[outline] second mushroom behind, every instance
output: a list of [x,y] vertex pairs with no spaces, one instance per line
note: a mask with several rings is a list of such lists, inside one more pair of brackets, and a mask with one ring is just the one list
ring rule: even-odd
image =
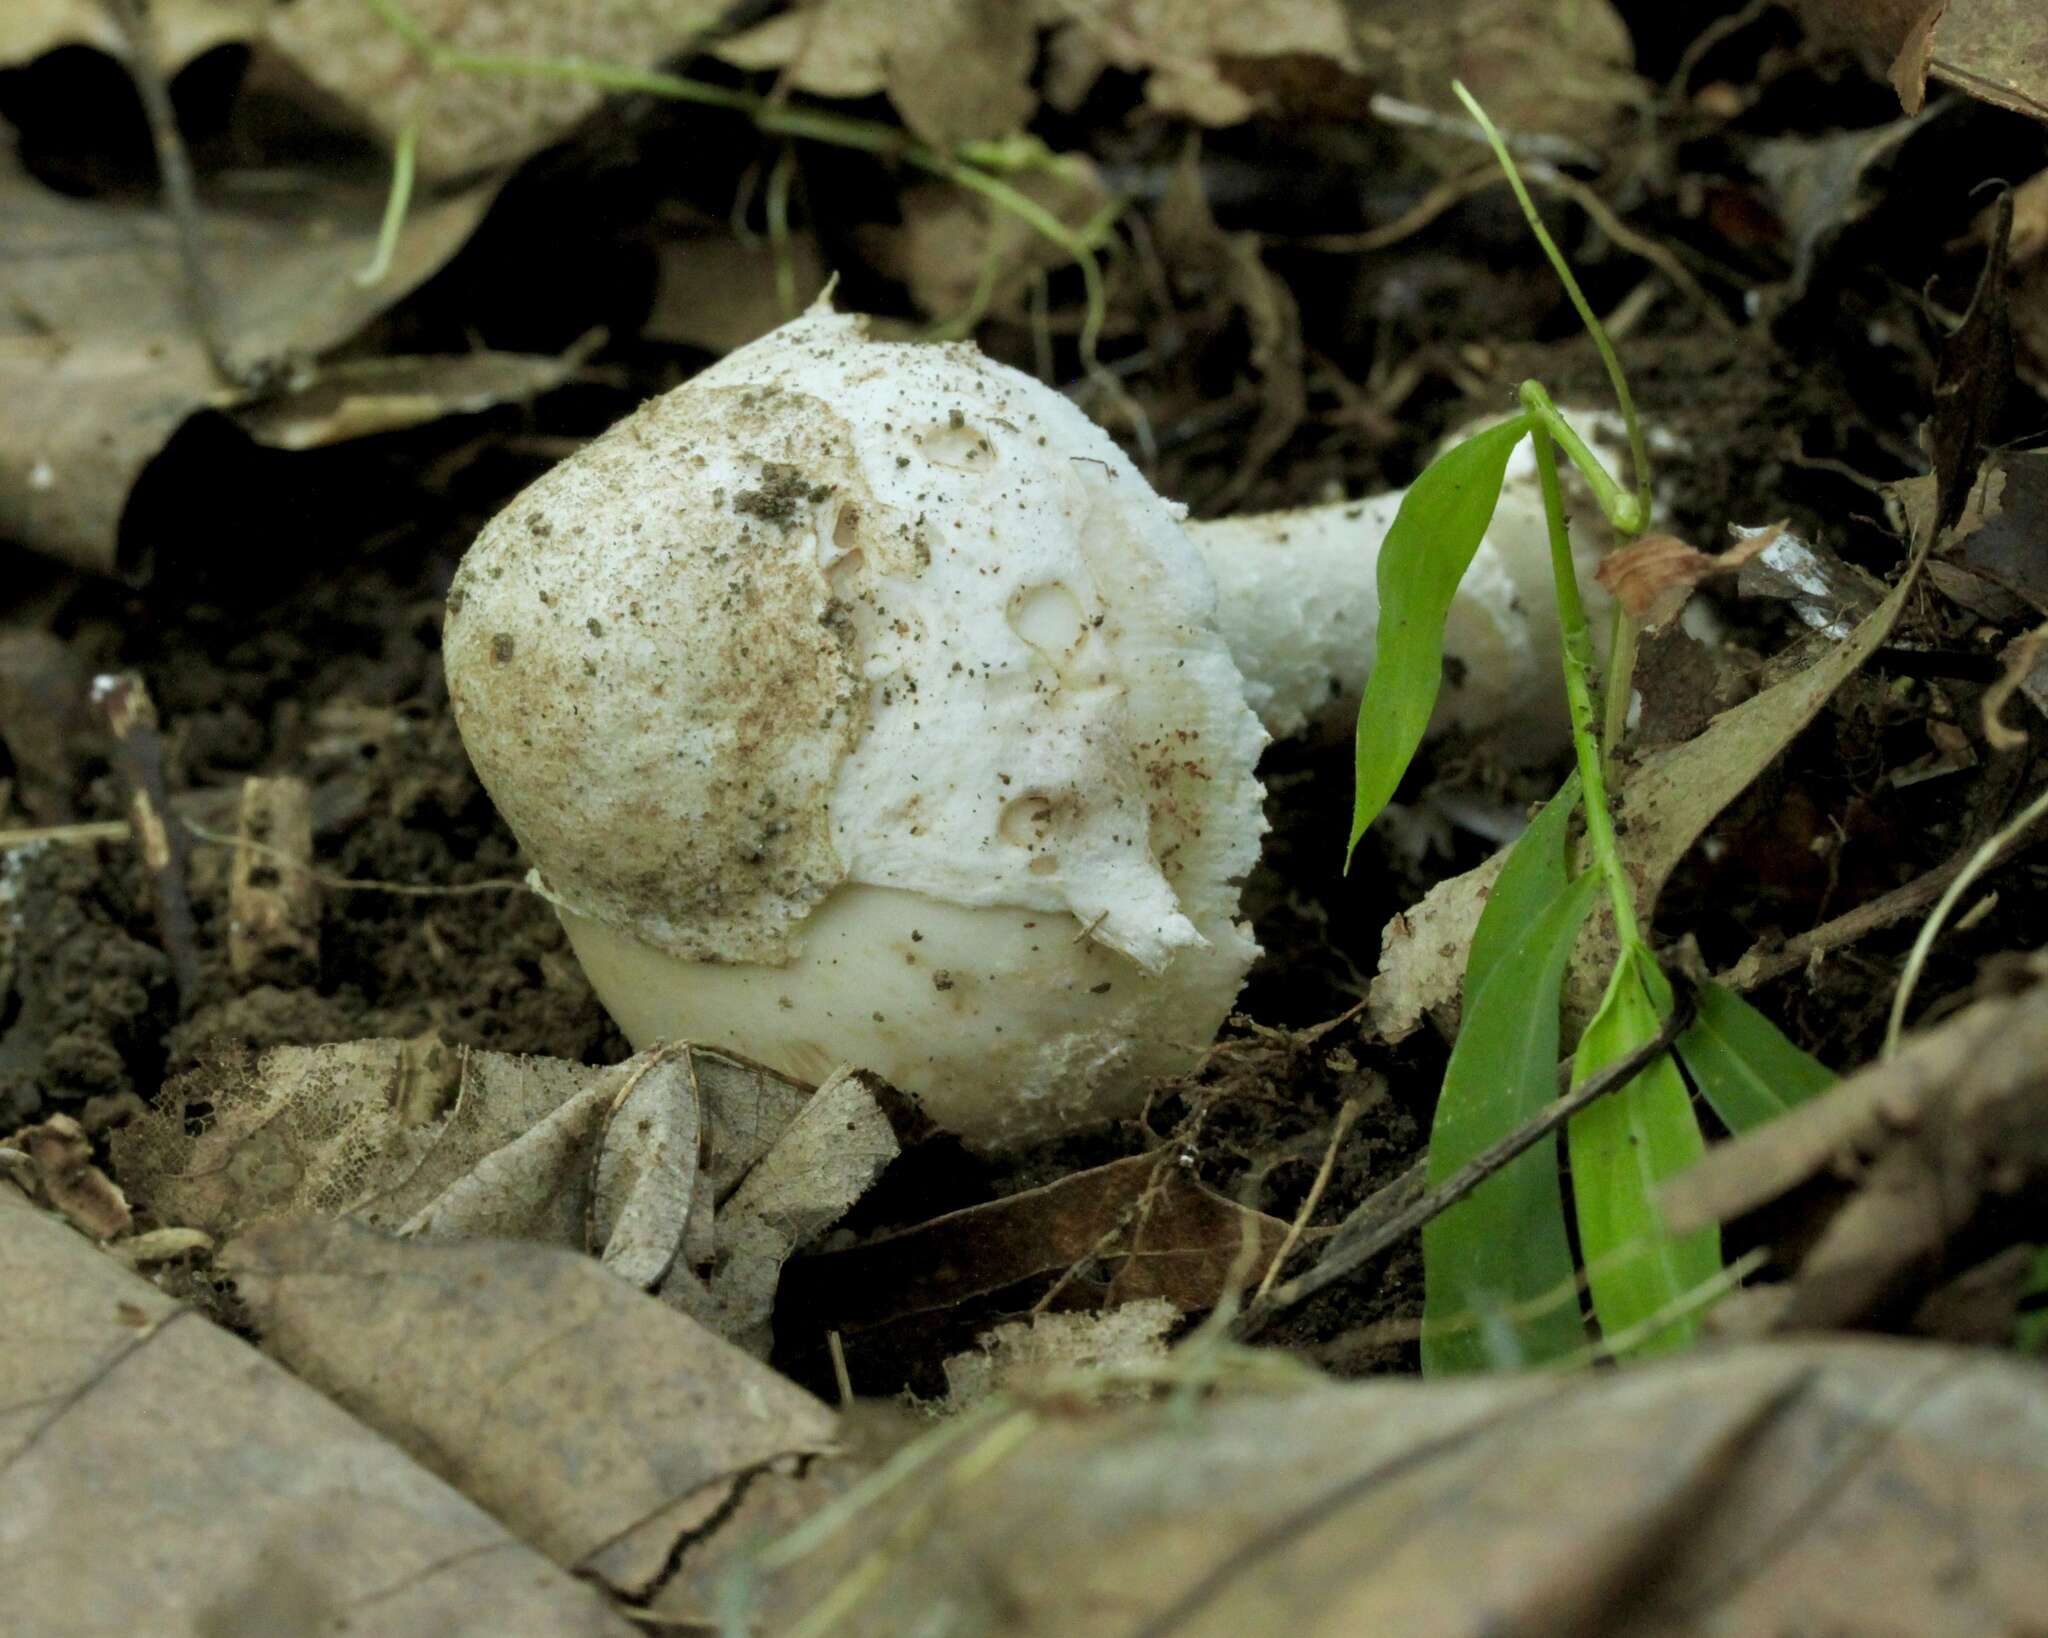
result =
[[[1058,393],[962,344],[894,343],[820,306],[646,406],[529,487],[479,536],[451,588],[444,653],[455,716],[481,778],[533,862],[600,997],[636,1047],[664,1037],[720,1046],[813,1081],[848,1060],[883,1075],[970,1142],[994,1146],[1131,1110],[1152,1080],[1193,1066],[1223,1021],[1257,950],[1237,903],[1265,827],[1255,764],[1268,736],[1246,695],[1291,728],[1332,692],[1307,675],[1344,634],[1302,635],[1273,597],[1314,597],[1301,565],[1370,588],[1375,532],[1359,532],[1349,565],[1340,539],[1291,530],[1269,558],[1283,576],[1263,583],[1223,524],[1187,529],[1107,435]],[[1496,562],[1463,607],[1486,687],[1520,707],[1540,660],[1514,611],[1515,573]],[[1370,625],[1350,637],[1363,657],[1336,684],[1354,689],[1370,662]],[[1231,651],[1273,657],[1273,675],[1243,677]],[[1221,632],[1213,563],[1228,583]]]

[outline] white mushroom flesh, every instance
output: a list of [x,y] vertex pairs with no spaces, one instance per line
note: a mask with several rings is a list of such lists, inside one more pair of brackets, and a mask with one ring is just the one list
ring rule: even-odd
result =
[[1191,1065],[1219,1026],[1257,949],[1234,917],[1264,827],[1254,766],[1265,738],[1213,619],[1214,586],[1176,517],[1104,433],[1057,394],[965,347],[882,343],[855,318],[815,310],[647,406],[534,484],[479,536],[452,589],[444,651],[456,717],[481,778],[535,863],[600,994],[636,1046],[664,1036],[730,1047],[797,1075],[857,1062],[920,1097],[935,1120],[981,1142],[1000,1142],[1130,1108],[1149,1077]]

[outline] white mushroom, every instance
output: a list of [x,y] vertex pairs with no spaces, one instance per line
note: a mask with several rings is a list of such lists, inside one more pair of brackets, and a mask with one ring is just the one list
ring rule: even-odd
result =
[[[1258,950],[1236,907],[1265,826],[1254,765],[1267,738],[1240,678],[1277,726],[1299,726],[1370,667],[1373,542],[1385,502],[1297,514],[1265,544],[1266,573],[1235,524],[1187,529],[1105,434],[1056,392],[963,346],[884,342],[821,306],[652,402],[534,484],[478,537],[451,588],[444,652],[456,718],[479,775],[531,858],[599,995],[635,1046],[670,1037],[726,1047],[811,1081],[849,1059],[886,1077],[971,1141],[993,1145],[1131,1109],[1150,1079],[1189,1068],[1212,1040]],[[1544,603],[1521,617],[1522,573],[1489,547],[1454,620],[1464,685],[1446,696],[1515,710],[1550,692],[1556,668]],[[1215,583],[1193,536],[1226,585],[1220,636]],[[1531,575],[1547,575],[1539,526]]]

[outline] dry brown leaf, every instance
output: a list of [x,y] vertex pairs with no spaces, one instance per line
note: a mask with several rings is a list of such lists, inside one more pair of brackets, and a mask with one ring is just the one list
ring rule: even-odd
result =
[[[775,248],[767,239],[743,239],[730,232],[706,232],[662,240],[657,246],[657,280],[652,305],[641,332],[652,340],[689,344],[722,355],[758,338],[792,317],[778,294]],[[808,306],[822,292],[828,275],[814,235],[796,232],[788,242],[796,312]]]
[[[978,1336],[974,1350],[950,1356],[942,1363],[948,1387],[947,1409],[961,1412],[998,1393],[1029,1393],[1049,1375],[1080,1371],[1163,1371],[1168,1357],[1166,1338],[1183,1316],[1164,1298],[1148,1298],[1098,1312],[1041,1313],[1026,1321],[1005,1322]],[[1136,1383],[1127,1392],[1144,1398],[1146,1390]]]
[[1004,1199],[955,1212],[845,1248],[794,1260],[783,1270],[783,1305],[804,1320],[808,1341],[834,1328],[855,1337],[900,1326],[922,1335],[938,1322],[973,1324],[974,1304],[999,1295],[1013,1308],[1027,1306],[1070,1270],[1100,1267],[1087,1285],[1067,1287],[1070,1300],[1090,1294],[1110,1304],[1161,1296],[1185,1313],[1212,1307],[1235,1277],[1255,1284],[1287,1232],[1285,1223],[1239,1206],[1189,1177],[1169,1150],[1113,1162]]
[[[905,283],[915,304],[930,317],[947,321],[972,316],[979,296],[995,314],[1015,319],[1024,316],[1026,294],[1038,275],[1070,265],[1068,251],[981,195],[934,182],[905,190],[899,197],[900,226],[868,229],[857,236],[877,271]],[[1056,169],[1030,171],[1013,179],[1013,187],[1074,230],[1098,215],[1110,198],[1093,164],[1078,155],[1062,155]]]
[[2014,693],[2027,688],[2048,647],[2048,624],[2036,628],[2009,644],[2001,655],[2002,675],[1985,693],[1981,702],[1981,719],[1985,740],[1996,750],[2017,750],[2029,742],[2029,734],[2004,723],[2004,708]]
[[[222,1234],[264,1215],[350,1215],[376,1227],[434,1236],[509,1234],[582,1249],[588,1229],[593,1158],[613,1102],[637,1070],[655,1059],[660,1073],[643,1088],[673,1102],[675,1120],[700,1119],[710,1187],[726,1192],[803,1104],[806,1090],[744,1061],[694,1048],[658,1049],[610,1068],[443,1047],[430,1037],[414,1042],[378,1040],[313,1047],[286,1047],[175,1080],[149,1115],[114,1134],[118,1172],[162,1220]],[[187,1129],[192,1108],[210,1109],[198,1132]]]
[[1363,119],[1375,90],[1462,120],[1450,83],[1462,78],[1505,129],[1592,140],[1605,134],[1639,92],[1628,30],[1605,0],[1447,0],[1423,13],[1400,0],[1253,0],[1228,6],[1195,0],[1048,0],[1047,14],[1064,18],[1064,32],[1085,35],[1086,53],[1065,46],[1063,57],[1092,59],[1146,77],[1145,96],[1153,110],[1213,126],[1234,125],[1262,112],[1298,113],[1329,119]]
[[1436,883],[1420,901],[1392,917],[1382,930],[1380,964],[1368,991],[1368,1016],[1374,1033],[1383,1041],[1398,1042],[1414,1032],[1426,1016],[1458,1005],[1467,957],[1478,922],[1510,850],[1503,848],[1474,868]]
[[2048,1602],[2048,1556],[2040,1551],[2041,1496],[2048,1490],[2048,1375],[2035,1363],[1982,1351],[1868,1341],[1750,1345],[1619,1372],[1340,1384],[1089,1414],[1067,1403],[997,1461],[972,1441],[932,1460],[813,1555],[753,1583],[755,1631],[786,1632],[838,1593],[836,1636],[882,1638],[938,1628],[962,1638],[1184,1638],[1539,1635],[1851,1634],[1872,1638],[1971,1638],[2033,1630]]
[[[328,98],[347,109],[388,146],[411,121],[418,120],[418,167],[429,178],[457,177],[512,165],[562,138],[598,105],[605,93],[587,82],[564,76],[432,73],[409,45],[362,0],[297,0],[271,16],[262,43]],[[727,10],[726,0],[589,0],[544,4],[529,0],[406,0],[406,10],[428,36],[449,48],[482,55],[558,62],[571,59],[647,70],[681,54]]]
[[1615,550],[1602,560],[1595,578],[1631,616],[1653,631],[1664,626],[1681,611],[1694,589],[1711,577],[1735,572],[1771,545],[1786,527],[1785,519],[1756,531],[1746,531],[1736,544],[1715,555],[1705,553],[1668,534],[1647,534]]
[[[171,1299],[0,1185],[0,1455],[0,1559],[10,1632],[45,1635],[145,1634],[165,1638],[358,1630],[389,1638],[440,1638],[466,1631],[520,1638],[630,1638],[635,1631],[602,1598],[514,1539],[497,1520],[250,1347]],[[401,1354],[438,1329],[430,1323],[402,1340]]]
[[1803,1261],[1772,1323],[1779,1329],[1831,1328],[1863,1321],[1925,1294],[1944,1272],[1943,1259],[1981,1208],[2048,1183],[2048,986],[2037,986],[2019,997],[1979,1002],[1804,1106],[1717,1148],[1663,1189],[1663,1212],[1674,1233],[1732,1219],[1835,1167],[1854,1172],[1858,1186]]
[[748,1352],[765,1357],[773,1342],[772,1317],[784,1262],[840,1219],[902,1150],[872,1075],[847,1068],[829,1078],[717,1208],[709,1268],[680,1270],[662,1289],[663,1298]]
[[589,1189],[586,1248],[601,1247],[603,1264],[620,1279],[646,1290],[659,1284],[681,1254],[695,1193],[700,1149],[701,1114],[683,1052],[658,1047],[634,1059],[607,1109]]
[[559,357],[487,352],[349,360],[321,369],[316,380],[287,396],[236,407],[232,418],[253,439],[272,448],[302,451],[410,427],[450,416],[478,413],[503,404],[525,402],[566,382],[591,349],[586,341]]
[[[251,396],[220,381],[196,332],[169,222],[159,212],[125,202],[68,198],[43,187],[11,163],[0,162],[0,232],[10,251],[0,262],[0,534],[100,573],[124,569],[122,523],[135,482],[182,423],[203,407],[228,407]],[[372,290],[352,277],[370,261],[384,207],[384,178],[360,171],[296,177],[290,187],[249,188],[232,208],[204,212],[203,252],[216,289],[216,328],[236,370],[260,371],[315,355],[341,342],[435,271],[469,237],[493,191],[482,188],[416,208],[402,233],[391,272]]]
[[33,1167],[33,1178],[39,1197],[64,1215],[76,1228],[98,1240],[110,1240],[126,1233],[134,1225],[129,1205],[122,1192],[93,1161],[91,1142],[78,1122],[69,1115],[57,1114],[36,1125],[23,1128],[1,1142],[26,1154]]
[[[125,59],[129,46],[117,12],[102,0],[9,0],[0,10],[0,64],[22,64],[61,46],[83,44]],[[157,60],[167,75],[214,46],[247,40],[260,30],[264,16],[278,0],[152,0],[150,10]]]
[[835,1420],[825,1406],[751,1358],[578,1255],[513,1241],[434,1245],[390,1239],[353,1224],[303,1222],[259,1225],[224,1248],[219,1265],[234,1275],[271,1352],[566,1568],[594,1575],[627,1597],[645,1592],[693,1535],[715,1521],[753,1474],[828,1450]]
[[717,44],[713,49],[722,59],[744,68],[775,71],[793,88],[829,98],[857,98],[885,92],[908,128],[931,145],[946,150],[965,140],[1000,138],[1021,130],[1037,107],[1030,80],[1037,53],[1035,8],[1022,0],[815,0],[799,5]]
[[1916,112],[1924,101],[1926,80],[1933,76],[1977,98],[2048,120],[2048,60],[2041,51],[2040,14],[2035,0],[1800,0],[1799,9],[1809,32],[1822,42],[1850,44],[1862,50],[1874,71],[1890,79],[1904,107]]

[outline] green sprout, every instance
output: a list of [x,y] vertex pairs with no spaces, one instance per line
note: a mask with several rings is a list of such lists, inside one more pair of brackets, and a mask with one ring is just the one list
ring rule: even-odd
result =
[[[1382,615],[1378,655],[1359,712],[1351,851],[1388,802],[1417,751],[1441,690],[1444,616],[1491,522],[1513,449],[1531,438],[1549,534],[1576,769],[1508,854],[1477,926],[1464,974],[1462,1023],[1442,1084],[1426,1164],[1432,1187],[1536,1115],[1555,1097],[1563,995],[1587,917],[1604,897],[1613,951],[1601,1001],[1572,1053],[1574,1086],[1660,1037],[1676,999],[1643,928],[1611,811],[1608,762],[1630,698],[1636,624],[1617,608],[1603,712],[1595,709],[1596,654],[1570,551],[1558,466],[1559,452],[1582,474],[1608,526],[1625,539],[1645,529],[1652,501],[1646,443],[1618,356],[1540,218],[1497,129],[1463,86],[1457,86],[1603,360],[1628,429],[1633,487],[1617,482],[1536,381],[1521,385],[1518,414],[1447,449],[1412,485],[1383,546],[1377,569]],[[1576,1114],[1566,1128],[1577,1261],[1557,1154],[1545,1144],[1530,1150],[1424,1228],[1423,1367],[1433,1375],[1505,1365],[1574,1365],[1594,1356],[1577,1303],[1555,1300],[1583,1280],[1607,1352],[1635,1356],[1683,1349],[1697,1337],[1703,1312],[1740,1274],[1724,1268],[1716,1229],[1671,1236],[1657,1211],[1656,1189],[1705,1150],[1691,1097],[1695,1087],[1727,1128],[1740,1132],[1825,1089],[1833,1077],[1731,991],[1709,982],[1694,997],[1694,1017],[1673,1046],[1620,1089]]]

